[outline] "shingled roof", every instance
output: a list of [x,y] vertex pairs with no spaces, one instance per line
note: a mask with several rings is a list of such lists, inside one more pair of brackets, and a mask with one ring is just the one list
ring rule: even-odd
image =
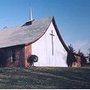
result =
[[7,28],[3,30],[0,31],[0,48],[8,47],[12,46],[21,45],[29,43],[32,43],[39,39],[46,31],[48,28],[51,22],[53,17],[47,17],[49,18],[45,18],[40,20],[33,20],[31,25],[24,25],[20,27],[11,28]]
[[69,50],[62,38],[60,34],[54,19],[54,17],[50,17],[42,19],[38,20],[33,20],[32,22],[30,21],[27,22],[23,25],[19,27],[11,28],[7,28],[0,31],[0,48],[11,47],[11,46],[22,45],[28,44],[32,43],[36,41],[44,35],[51,23],[51,21],[54,25],[56,30],[57,36],[58,34],[59,39],[66,50],[68,53]]

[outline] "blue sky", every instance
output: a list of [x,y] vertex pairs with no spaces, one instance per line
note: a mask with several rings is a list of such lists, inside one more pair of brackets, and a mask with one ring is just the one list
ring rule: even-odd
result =
[[84,52],[87,52],[87,49],[90,48],[90,0],[0,0],[0,29],[1,29],[6,26],[9,27],[20,25],[21,25],[26,21],[28,20],[29,14],[29,7],[32,7],[33,13],[33,18],[37,19],[42,18],[49,16],[54,16],[57,23],[57,25],[63,38],[67,45],[71,43],[76,50],[80,49]]

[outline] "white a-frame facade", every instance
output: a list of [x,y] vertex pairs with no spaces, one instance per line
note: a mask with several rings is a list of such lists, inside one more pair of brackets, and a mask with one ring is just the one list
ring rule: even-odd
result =
[[38,40],[32,44],[32,54],[33,54],[37,55],[39,59],[38,62],[35,63],[34,66],[48,66],[51,67],[49,66],[53,67],[51,66],[56,67],[67,67],[66,61],[67,59],[67,50],[66,52],[65,48],[62,43],[58,35],[58,32],[57,32],[54,24],[53,21],[52,21],[49,26],[48,28],[42,37]]

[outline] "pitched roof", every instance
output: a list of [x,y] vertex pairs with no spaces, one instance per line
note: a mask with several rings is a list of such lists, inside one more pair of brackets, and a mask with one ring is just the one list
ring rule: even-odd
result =
[[39,39],[46,31],[48,28],[51,22],[53,17],[47,17],[49,18],[45,18],[40,20],[33,20],[31,25],[27,25],[28,22],[23,25],[24,26],[12,28],[7,28],[3,30],[0,31],[0,48],[8,47],[12,46],[21,45],[29,43],[32,43]]
[[51,23],[52,22],[56,30],[56,32],[58,36],[58,37],[66,51],[68,52],[70,51],[64,41],[57,27],[56,23],[54,19],[54,17],[49,17],[47,18],[42,19],[40,20],[33,20],[32,22],[30,21],[27,22],[23,25],[19,27],[11,28],[7,28],[3,30],[0,31],[0,48],[10,47],[13,46],[20,45],[24,45],[29,43],[29,44],[34,42],[43,36],[47,30]]

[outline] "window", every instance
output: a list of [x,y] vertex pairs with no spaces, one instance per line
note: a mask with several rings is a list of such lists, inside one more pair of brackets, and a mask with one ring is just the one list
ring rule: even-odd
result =
[[16,56],[15,51],[16,50],[12,49],[12,60],[13,62],[16,61]]

